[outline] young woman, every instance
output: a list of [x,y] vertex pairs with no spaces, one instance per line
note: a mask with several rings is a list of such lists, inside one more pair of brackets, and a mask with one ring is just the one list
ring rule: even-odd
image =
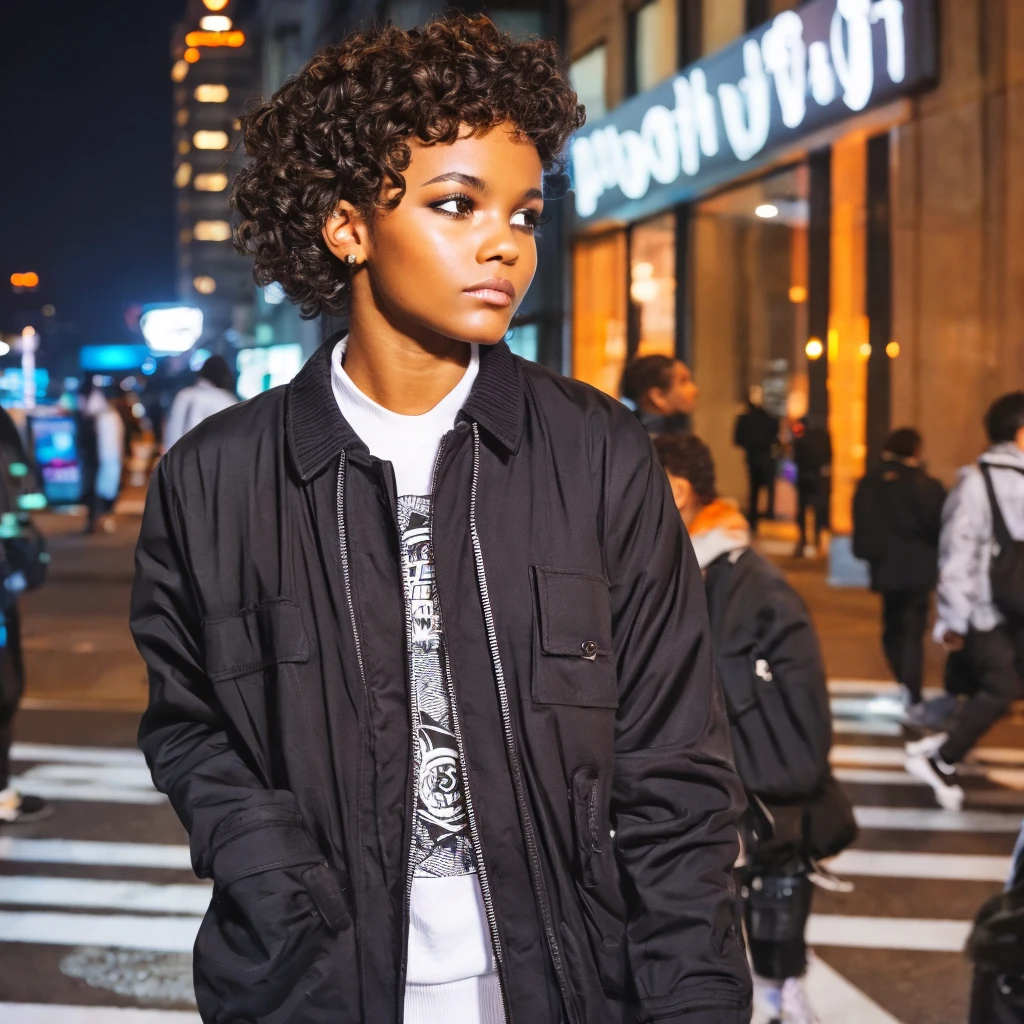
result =
[[202,424],[167,454],[152,485],[139,547],[132,627],[151,674],[151,702],[139,735],[155,778],[189,830],[196,872],[215,881],[215,897],[197,938],[194,973],[204,1021],[597,1024],[643,1019],[692,1024],[740,1024],[749,1020],[749,977],[730,901],[740,789],[729,759],[728,732],[714,679],[701,579],[645,432],[626,408],[591,389],[514,358],[502,339],[534,275],[545,176],[584,117],[553,44],[515,41],[485,20],[458,16],[410,33],[388,26],[325,50],[244,123],[251,163],[235,184],[239,247],[254,256],[257,282],[278,281],[306,315],[347,310],[349,333],[326,343],[292,383]]

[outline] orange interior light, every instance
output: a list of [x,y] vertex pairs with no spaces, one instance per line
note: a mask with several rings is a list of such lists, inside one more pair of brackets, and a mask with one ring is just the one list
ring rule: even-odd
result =
[[34,288],[38,286],[39,282],[39,277],[37,273],[33,272],[28,272],[24,273],[13,273],[10,277],[10,282],[13,287],[20,288]]
[[226,8],[230,0],[203,0],[205,7],[211,11],[218,12]]
[[196,63],[200,58],[200,51],[194,47],[190,47],[185,50],[183,57],[185,61],[190,64]]

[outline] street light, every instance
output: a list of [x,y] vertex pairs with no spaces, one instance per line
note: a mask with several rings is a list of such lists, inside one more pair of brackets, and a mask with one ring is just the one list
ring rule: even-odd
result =
[[224,10],[227,6],[230,0],[202,0],[206,8],[214,12],[218,12]]
[[212,32],[226,32],[231,30],[233,26],[232,20],[229,17],[216,15],[208,15],[201,18],[199,23],[201,30]]

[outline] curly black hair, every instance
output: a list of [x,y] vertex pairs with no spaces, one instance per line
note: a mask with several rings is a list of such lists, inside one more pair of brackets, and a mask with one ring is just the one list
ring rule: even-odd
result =
[[692,435],[659,435],[652,440],[659,462],[668,473],[686,480],[690,483],[699,502],[703,505],[709,505],[718,498],[715,465],[709,448],[702,440]]
[[406,191],[403,174],[411,160],[410,138],[427,144],[454,143],[466,125],[477,135],[507,121],[536,147],[546,173],[558,169],[568,138],[584,124],[585,114],[571,85],[563,57],[551,40],[517,41],[486,18],[452,15],[410,32],[389,24],[347,37],[342,43],[321,50],[297,76],[287,82],[269,101],[242,118],[245,150],[252,159],[236,176],[231,201],[241,218],[235,229],[235,250],[255,257],[254,278],[261,287],[277,281],[306,318],[344,311],[350,276],[347,267],[329,252],[321,236],[324,224],[343,198],[370,219],[378,208],[395,208]]

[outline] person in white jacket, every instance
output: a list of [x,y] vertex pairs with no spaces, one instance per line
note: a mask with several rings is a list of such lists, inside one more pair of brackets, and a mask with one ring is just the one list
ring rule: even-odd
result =
[[198,372],[195,384],[181,390],[175,397],[165,426],[163,444],[165,451],[169,449],[185,434],[208,417],[238,403],[239,399],[235,391],[235,382],[227,362],[223,357],[215,355],[207,359]]
[[1024,696],[1024,623],[1010,622],[993,598],[990,573],[993,556],[999,545],[986,476],[1010,537],[1015,541],[1024,541],[1024,390],[1002,396],[989,409],[984,420],[990,446],[977,463],[964,467],[944,506],[939,552],[938,615],[933,638],[951,652],[961,652],[977,690],[962,708],[949,730],[906,745],[906,770],[930,784],[941,806],[958,811],[965,799],[953,768],[1019,696]]
[[125,441],[124,422],[101,388],[90,380],[81,389],[78,396],[79,417],[78,438],[83,475],[83,501],[87,510],[85,533],[94,533],[99,524],[109,533],[113,528],[111,514],[120,490]]

